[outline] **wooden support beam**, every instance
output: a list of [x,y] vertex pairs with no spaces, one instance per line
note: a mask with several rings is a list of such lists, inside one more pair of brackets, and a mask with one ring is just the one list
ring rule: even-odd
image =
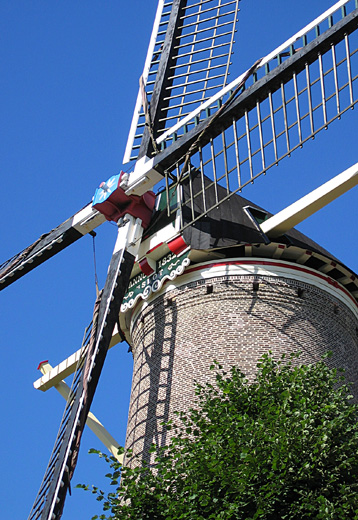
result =
[[[80,349],[63,361],[48,371],[40,378],[33,383],[34,388],[42,391],[46,391],[50,388],[57,385],[64,379],[75,372],[78,361],[80,357],[81,349]],[[109,347],[110,349],[117,344],[122,341],[118,331],[118,327],[116,324]]]
[[278,244],[276,249],[271,258],[280,259],[282,255],[286,248],[287,247],[283,244]]
[[[86,423],[88,426],[102,443],[103,443],[110,453],[122,464],[123,462],[123,454],[118,455],[118,450],[120,447],[119,443],[114,439],[104,427],[102,423],[89,411]],[[63,381],[59,381],[57,384],[53,385],[60,394],[67,401],[70,391],[70,387]],[[49,373],[54,369],[47,360],[39,365],[39,369],[44,376]]]
[[297,263],[302,265],[305,264],[312,255],[312,252],[308,250],[306,250],[296,261]]
[[260,226],[262,231],[271,238],[274,238],[282,235],[307,218],[331,202],[350,189],[358,184],[358,163],[357,163],[321,186],[262,223]]
[[325,274],[329,273],[329,272],[335,268],[337,264],[335,262],[331,261],[331,262],[326,264],[319,268],[317,269],[321,272]]

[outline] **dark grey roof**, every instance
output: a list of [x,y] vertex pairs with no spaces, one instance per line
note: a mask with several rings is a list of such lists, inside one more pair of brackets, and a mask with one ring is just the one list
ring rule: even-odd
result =
[[[259,206],[239,195],[235,194],[208,214],[184,229],[184,239],[194,249],[209,249],[224,248],[241,244],[268,244],[269,240],[245,208],[254,208],[269,215],[273,215]],[[323,255],[335,262],[340,262],[334,256],[308,237],[295,229],[293,229],[281,237],[276,238],[275,242],[298,247],[312,251]],[[209,179],[205,178],[206,189],[205,194],[207,208],[215,205],[215,188]],[[203,198],[200,194],[194,200],[194,216],[204,213]],[[202,185],[199,173],[192,181],[192,192],[199,193]],[[191,210],[188,205],[184,206],[183,215],[184,225],[190,223],[192,219]],[[186,202],[190,200],[188,180],[183,185],[183,197]],[[227,194],[225,189],[217,184],[218,200],[225,198]]]

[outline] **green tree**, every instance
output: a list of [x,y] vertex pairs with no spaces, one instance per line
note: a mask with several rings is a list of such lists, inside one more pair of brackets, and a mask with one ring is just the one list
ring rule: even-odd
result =
[[[125,467],[121,469],[117,461],[102,454],[112,467],[107,475],[116,490],[108,495],[96,488],[91,489],[103,503],[105,513],[100,518],[132,520],[164,520],[185,519],[190,520],[225,519],[252,520],[284,520],[324,519],[351,520],[358,519],[358,406],[352,403],[347,387],[339,376],[322,361],[316,364],[298,366],[295,359],[276,361],[266,354],[259,362],[256,380],[251,385],[237,367],[233,367],[228,375],[217,363],[211,368],[216,371],[216,385],[197,386],[197,407],[186,413],[178,413],[178,426],[168,425],[174,430],[170,446],[160,450],[155,459],[155,469],[145,465],[132,469]],[[123,482],[118,485],[120,476]]]

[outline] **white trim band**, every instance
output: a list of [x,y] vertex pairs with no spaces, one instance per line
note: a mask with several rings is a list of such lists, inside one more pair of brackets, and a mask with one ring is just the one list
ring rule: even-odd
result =
[[189,267],[184,274],[180,276],[175,280],[165,285],[162,290],[154,294],[145,301],[142,300],[135,310],[131,318],[131,333],[138,314],[160,296],[188,283],[200,280],[208,280],[212,278],[234,276],[247,276],[280,277],[305,283],[318,288],[322,290],[341,301],[354,315],[358,320],[358,305],[348,291],[340,284],[328,276],[308,267],[272,259],[256,258],[245,259],[241,258],[234,258],[226,260],[212,262],[207,262]]

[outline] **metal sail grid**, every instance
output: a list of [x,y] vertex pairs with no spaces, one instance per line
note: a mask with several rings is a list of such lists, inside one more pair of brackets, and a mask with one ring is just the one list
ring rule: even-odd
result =
[[[171,62],[165,82],[167,83],[155,129],[156,136],[160,136],[164,131],[178,122],[224,86],[227,82],[237,20],[239,0],[187,0],[179,13],[175,36],[170,49],[170,56]],[[158,32],[151,37],[155,40],[150,62],[145,85],[146,94],[149,104],[151,100],[158,76],[158,70],[164,46],[171,13],[174,2],[165,2],[162,9]],[[133,120],[136,124],[135,135],[130,135],[125,155],[124,163],[137,158],[146,123],[144,110],[139,100],[139,111],[136,118],[136,112]],[[202,113],[201,118],[207,117]],[[134,132],[132,128],[130,134]]]
[[52,453],[42,482],[39,491],[27,520],[36,520],[41,518],[44,512],[45,506],[48,506],[48,496],[49,490],[54,479],[55,473],[57,470],[61,451],[66,443],[67,426],[71,419],[75,405],[76,396],[81,388],[81,382],[85,361],[92,332],[92,321],[85,331],[80,354],[73,380],[70,393],[66,405],[62,418]]
[[[307,33],[294,45],[281,52],[247,79],[245,90],[227,106],[222,107],[226,99],[218,99],[218,108],[224,108],[215,121],[215,113],[205,130],[205,123],[188,133],[178,144],[188,143],[188,147],[179,146],[175,162],[166,167],[167,188],[173,182],[178,184],[177,198],[182,214],[191,213],[191,220],[186,218],[185,227],[201,218],[243,188],[302,145],[356,104],[358,100],[358,0],[352,0],[334,15],[330,15]],[[202,189],[193,191],[189,189],[185,198],[179,186],[183,180],[191,186],[193,178],[199,175],[202,180]],[[207,196],[208,191],[215,189],[215,203],[210,205]],[[168,158],[176,156],[170,150],[175,144],[167,148]],[[217,190],[218,185],[225,187],[225,196],[222,190]],[[168,214],[176,210],[168,208]]]
[[67,493],[70,488],[70,482],[76,466],[82,434],[88,414],[108,350],[120,309],[128,284],[134,263],[135,257],[128,249],[138,246],[142,231],[140,220],[128,215],[128,219],[118,229],[118,236],[114,252],[111,259],[104,288],[98,296],[95,304],[92,323],[86,331],[82,346],[82,350],[72,386],[53,451],[42,483],[28,520],[60,520]]

